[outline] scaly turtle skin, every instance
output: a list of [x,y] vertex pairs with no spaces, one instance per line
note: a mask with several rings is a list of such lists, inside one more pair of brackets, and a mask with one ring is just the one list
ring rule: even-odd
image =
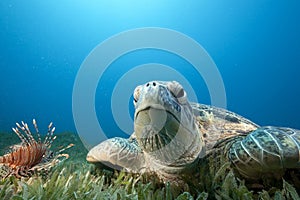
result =
[[223,109],[201,104],[189,102],[185,91],[181,85],[175,81],[169,82],[153,81],[137,87],[134,92],[135,113],[134,118],[134,132],[129,139],[115,137],[104,141],[90,150],[87,156],[87,161],[94,163],[104,163],[113,168],[122,169],[135,173],[154,172],[165,181],[171,181],[182,180],[185,176],[191,177],[202,161],[209,154],[218,152],[219,156],[230,162],[233,169],[245,179],[258,179],[265,175],[277,175],[287,169],[300,169],[300,131],[288,128],[269,127],[260,127],[254,123],[232,112]]

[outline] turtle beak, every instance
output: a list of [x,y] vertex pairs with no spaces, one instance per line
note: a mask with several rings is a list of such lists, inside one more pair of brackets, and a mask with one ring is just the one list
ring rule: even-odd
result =
[[103,155],[101,153],[101,151],[102,153],[101,148],[99,148],[99,146],[101,147],[100,145],[96,145],[98,146],[93,147],[88,153],[86,157],[86,160],[91,163],[96,163],[100,162],[99,157],[99,155]]
[[95,163],[99,162],[96,158],[91,155],[90,154],[89,152],[86,158],[87,161],[91,163]]

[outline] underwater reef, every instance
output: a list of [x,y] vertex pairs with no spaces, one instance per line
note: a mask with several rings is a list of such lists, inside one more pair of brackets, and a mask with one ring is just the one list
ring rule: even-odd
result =
[[[66,160],[61,162],[50,170],[47,174],[41,175],[36,175],[26,178],[17,178],[13,176],[0,180],[0,199],[179,199],[245,199],[300,199],[299,194],[299,190],[300,182],[293,175],[287,176],[288,180],[283,179],[278,182],[276,187],[252,189],[241,179],[235,176],[228,163],[225,162],[222,166],[215,171],[207,168],[205,161],[200,167],[201,176],[202,180],[191,180],[191,184],[180,187],[171,183],[162,183],[152,174],[139,175],[102,169],[96,166],[87,163],[85,159],[87,152],[78,136],[72,133],[60,133],[50,149],[60,149],[72,143],[73,147],[65,151],[70,157]],[[19,138],[13,133],[0,133],[0,155],[5,154],[9,146],[20,142]],[[207,171],[214,171],[213,176]]]

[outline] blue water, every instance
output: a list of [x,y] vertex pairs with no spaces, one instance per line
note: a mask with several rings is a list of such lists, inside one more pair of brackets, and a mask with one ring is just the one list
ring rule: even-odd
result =
[[[29,121],[33,118],[37,119],[41,127],[45,127],[50,121],[54,121],[58,132],[67,131],[76,131],[72,113],[72,99],[73,85],[78,71],[83,61],[96,46],[111,36],[130,29],[146,27],[158,27],[176,30],[191,37],[204,47],[216,64],[224,81],[227,99],[227,108],[240,114],[261,125],[272,125],[293,127],[300,129],[300,89],[299,85],[300,59],[300,24],[299,1],[199,1],[104,1],[28,1],[2,0],[0,4],[0,126],[0,130],[9,131],[14,122],[22,120]],[[196,91],[198,99],[201,103],[210,104],[211,100],[206,86],[201,76],[192,76],[193,70],[186,61],[172,54],[157,50],[145,50],[132,52],[117,59],[105,73],[99,82],[95,100],[95,109],[104,132],[109,136],[125,136],[114,121],[111,111],[110,99],[113,88],[122,75],[135,66],[145,63],[161,63],[173,67],[188,76]],[[128,99],[128,107],[132,116],[134,108]]]

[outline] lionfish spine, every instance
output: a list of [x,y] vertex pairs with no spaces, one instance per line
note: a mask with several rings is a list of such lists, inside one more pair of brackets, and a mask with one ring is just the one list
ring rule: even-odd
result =
[[50,139],[52,140],[49,140],[46,144],[46,146],[50,147],[55,139],[56,139],[56,136],[55,136]]
[[50,124],[48,126],[48,131],[46,136],[43,142],[45,144],[49,143],[48,142],[48,140],[50,140],[55,130],[55,127],[52,128],[53,123],[51,121]]
[[[20,139],[22,143],[29,145],[29,142],[24,135],[20,132],[18,128],[16,127],[17,128],[12,128],[12,129]],[[17,123],[16,123],[19,128],[21,126]]]
[[37,133],[39,143],[41,143],[41,138],[37,124],[35,119],[33,119],[33,124],[36,131],[36,135]]
[[26,134],[31,142],[35,142],[34,136],[33,138],[31,131],[30,133],[30,131],[28,127],[28,124],[23,122],[22,120],[22,122],[24,129],[25,134]]

